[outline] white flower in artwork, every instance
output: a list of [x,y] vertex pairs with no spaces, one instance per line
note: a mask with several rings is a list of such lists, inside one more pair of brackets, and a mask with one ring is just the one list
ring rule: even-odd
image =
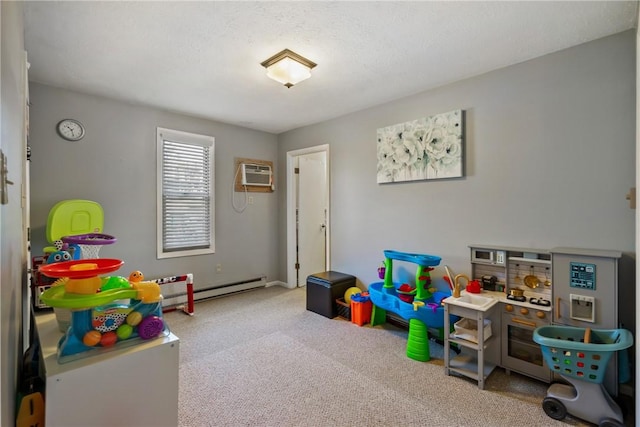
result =
[[378,165],[383,165],[388,166],[388,164],[391,160],[393,156],[393,145],[391,141],[380,142],[383,141],[379,136],[379,140],[377,153],[378,161]]
[[456,162],[460,161],[462,151],[462,147],[460,137],[451,134],[444,137],[443,143],[446,154],[441,160],[444,165],[452,165]]
[[378,129],[377,133],[378,173],[378,183],[462,176],[462,110],[454,111],[383,128]]
[[419,155],[420,147],[416,144],[416,140],[408,135],[405,134],[401,140],[401,144],[396,145],[395,149],[396,157],[397,161],[403,165],[408,166],[412,166],[416,161]]
[[403,129],[401,125],[396,125],[378,130],[378,182],[392,182],[396,173],[403,165],[396,159],[396,150],[402,145],[400,137]]
[[431,133],[430,140],[426,143],[425,149],[431,162],[436,161],[443,157],[446,154],[445,151],[444,139],[445,137],[441,129],[437,128]]

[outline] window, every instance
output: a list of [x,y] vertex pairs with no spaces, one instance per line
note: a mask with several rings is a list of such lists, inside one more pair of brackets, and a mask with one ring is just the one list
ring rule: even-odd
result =
[[214,253],[214,199],[213,195],[214,157],[214,137],[199,135],[157,127],[157,258],[165,258]]

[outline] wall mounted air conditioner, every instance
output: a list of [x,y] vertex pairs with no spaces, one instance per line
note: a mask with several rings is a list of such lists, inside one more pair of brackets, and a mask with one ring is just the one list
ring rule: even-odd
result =
[[266,165],[248,164],[242,163],[242,185],[251,186],[272,186],[272,173],[271,166]]

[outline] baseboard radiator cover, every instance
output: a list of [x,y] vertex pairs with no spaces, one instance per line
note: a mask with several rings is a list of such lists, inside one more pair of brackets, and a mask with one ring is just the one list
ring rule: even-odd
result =
[[[196,302],[225,295],[248,290],[266,286],[266,276],[251,278],[221,285],[214,285],[204,288],[194,289],[193,295]],[[187,296],[183,288],[181,293],[176,295],[171,293],[165,294],[163,291],[163,305],[168,305],[172,306],[184,304],[187,300]]]

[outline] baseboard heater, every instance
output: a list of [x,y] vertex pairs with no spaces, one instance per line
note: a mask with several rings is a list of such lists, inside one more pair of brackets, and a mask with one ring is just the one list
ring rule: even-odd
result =
[[[243,280],[221,285],[214,285],[209,287],[196,289],[193,290],[193,297],[194,301],[200,301],[247,290],[266,286],[266,276],[262,276]],[[171,289],[163,285],[163,306],[178,306],[187,302],[187,296],[184,292],[184,288],[180,289]]]

